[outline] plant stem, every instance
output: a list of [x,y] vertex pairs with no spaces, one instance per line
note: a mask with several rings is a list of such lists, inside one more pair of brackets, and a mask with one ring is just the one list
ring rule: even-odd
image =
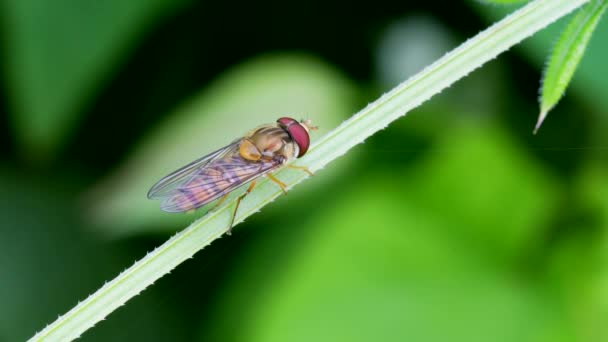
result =
[[[319,140],[298,163],[315,172],[350,149],[433,96],[504,51],[582,5],[590,0],[535,0],[469,40],[422,71],[384,95]],[[71,340],[76,338],[141,291],[226,232],[234,207],[235,193],[225,203],[225,205],[196,221],[139,261],[33,337],[30,341],[53,340]],[[280,195],[281,191],[270,182],[262,180],[253,192],[242,201],[235,222],[239,223]],[[306,178],[306,173],[283,169],[276,175],[291,187]]]

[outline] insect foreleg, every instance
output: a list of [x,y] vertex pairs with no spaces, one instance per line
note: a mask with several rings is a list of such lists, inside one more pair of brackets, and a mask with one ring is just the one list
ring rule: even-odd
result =
[[231,235],[232,229],[234,222],[235,217],[237,213],[238,208],[242,199],[252,191],[256,184],[256,180],[253,180],[245,192],[237,198],[235,208],[232,215],[229,228],[227,232],[226,233],[227,235]]
[[300,170],[304,172],[305,172],[311,176],[314,176],[314,173],[308,169],[308,168],[304,166],[300,166],[288,164],[289,165],[285,165],[289,168]]
[[266,174],[266,175],[269,179],[275,183],[281,188],[285,195],[286,193],[287,195],[287,185],[269,173]]

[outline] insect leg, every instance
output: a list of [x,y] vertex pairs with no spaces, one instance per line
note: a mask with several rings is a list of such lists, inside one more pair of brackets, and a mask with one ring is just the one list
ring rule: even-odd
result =
[[314,173],[310,171],[307,167],[303,166],[300,166],[288,164],[287,166],[288,168],[297,169],[302,171],[305,172],[311,176],[314,176]]
[[269,173],[265,174],[268,178],[279,186],[286,195],[287,193],[287,185]]
[[235,208],[232,215],[229,228],[227,232],[226,233],[227,235],[231,235],[232,229],[234,222],[235,217],[237,213],[238,208],[242,199],[252,191],[256,184],[256,180],[253,180],[250,184],[245,193],[244,193],[237,198]]
[[219,200],[209,211],[210,212],[211,212],[218,208],[225,200],[228,196],[228,194],[224,194]]

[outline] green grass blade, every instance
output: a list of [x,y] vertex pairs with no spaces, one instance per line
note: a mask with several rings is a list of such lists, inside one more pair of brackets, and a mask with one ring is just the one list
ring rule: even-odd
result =
[[535,134],[542,124],[548,113],[559,101],[563,95],[579,63],[582,58],[592,35],[601,17],[608,5],[608,0],[592,0],[590,3],[583,7],[569,23],[557,42],[549,59],[548,64],[543,77],[540,101],[540,114],[534,130]]
[[[298,164],[306,166],[313,171],[319,170],[389,124],[479,67],[526,38],[589,1],[585,0],[536,0],[518,10],[461,45],[416,75],[404,82],[369,105],[317,141],[306,156],[298,160]],[[164,275],[224,234],[228,230],[236,193],[222,207],[196,221],[143,258],[33,337],[31,341],[73,340]],[[283,192],[270,182],[262,180],[257,188],[242,201],[235,222],[239,223],[272,201]],[[277,175],[291,188],[306,178],[305,173],[283,168]]]
[[506,5],[522,3],[530,0],[479,0],[482,2],[491,4]]

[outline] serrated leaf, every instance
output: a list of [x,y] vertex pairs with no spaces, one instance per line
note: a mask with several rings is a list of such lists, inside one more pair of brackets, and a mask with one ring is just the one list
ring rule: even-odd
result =
[[[568,87],[568,91],[584,101],[590,103],[601,110],[596,111],[596,115],[605,118],[608,113],[608,96],[604,96],[608,85],[608,78],[604,72],[597,72],[605,69],[605,62],[608,58],[608,44],[597,43],[586,46],[585,62],[578,65],[576,76],[571,81]],[[557,39],[567,24],[567,20],[563,19],[558,24],[552,25],[540,31],[514,48],[514,52],[520,54],[533,65],[540,70],[546,67],[548,51],[552,51]],[[510,11],[510,7],[500,6],[488,6],[479,4],[476,0],[472,0],[473,8],[489,23],[499,19]],[[598,25],[594,33],[594,41],[599,42],[608,41],[608,25]]]
[[540,114],[533,133],[536,133],[542,124],[548,113],[558,102],[563,95],[577,67],[585,52],[591,37],[601,17],[608,5],[608,1],[604,0],[593,0],[581,9],[569,23],[561,35],[553,50],[543,77],[540,101]]
[[81,107],[94,93],[124,55],[137,37],[161,15],[167,15],[177,4],[187,1],[150,0],[121,1],[69,0],[46,1],[42,0],[5,0],[0,3],[0,15],[4,28],[3,53],[13,128],[20,147],[30,159],[50,159],[77,124]]
[[160,211],[158,202],[147,200],[146,194],[150,186],[161,177],[183,165],[229,143],[260,124],[271,123],[281,116],[293,116],[297,118],[309,118],[320,128],[312,136],[313,140],[338,125],[352,109],[354,92],[352,84],[333,69],[315,59],[300,55],[284,55],[280,56],[264,56],[239,66],[225,74],[209,87],[171,115],[141,143],[118,171],[100,183],[88,197],[91,216],[96,222],[115,234],[131,234],[137,231],[171,227],[191,221],[200,216],[200,211],[192,215],[168,214]]

